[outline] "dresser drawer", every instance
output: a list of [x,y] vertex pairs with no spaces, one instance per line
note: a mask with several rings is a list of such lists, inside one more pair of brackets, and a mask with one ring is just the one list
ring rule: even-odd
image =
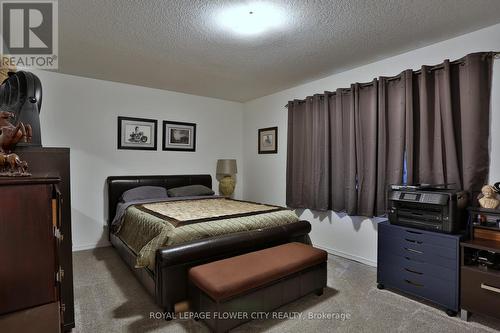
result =
[[461,271],[462,281],[461,295],[462,307],[468,311],[482,313],[493,317],[500,318],[500,275],[491,273],[483,272],[466,267],[462,267]]
[[444,248],[452,248],[456,249],[458,246],[457,241],[455,237],[435,232],[431,232],[412,228],[408,228],[395,225],[392,225],[388,223],[380,223],[379,226],[379,232],[380,234],[402,239],[406,239],[416,243],[424,243],[428,245],[438,246]]
[[456,271],[457,267],[459,252],[458,243],[456,240],[453,247],[447,247],[439,246],[426,242],[425,240],[419,241],[409,238],[393,237],[395,236],[381,233],[378,238],[378,249],[381,254],[385,253],[398,256],[416,261],[445,267]]
[[402,257],[383,252],[379,256],[379,263],[384,267],[390,267],[390,269],[395,269],[401,271],[413,272],[418,275],[425,275],[451,283],[454,285],[458,284],[458,278],[457,274],[456,261],[454,263],[455,269],[448,268],[444,266],[435,265],[430,263],[418,261],[409,257]]
[[391,266],[391,261],[383,262],[378,263],[386,268],[379,269],[378,276],[379,283],[389,288],[393,288],[406,293],[429,300],[451,310],[458,311],[458,286],[457,281],[448,281],[434,277],[429,274],[418,272],[401,265]]

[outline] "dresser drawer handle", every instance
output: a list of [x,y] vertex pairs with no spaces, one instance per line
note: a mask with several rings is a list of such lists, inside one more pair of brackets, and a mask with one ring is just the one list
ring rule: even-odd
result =
[[423,252],[421,251],[416,250],[408,248],[403,248],[406,250],[410,252],[421,254],[423,254]]
[[422,241],[412,240],[414,239],[405,238],[405,240],[412,243],[420,244],[424,243]]
[[409,284],[413,285],[417,287],[424,287],[424,285],[413,282],[409,280],[405,279],[404,281]]
[[481,286],[481,288],[486,290],[494,292],[500,294],[500,288],[493,287],[482,283]]
[[408,257],[409,256],[405,256],[404,258],[409,261],[411,261],[423,264],[426,262],[423,261]]
[[423,273],[419,272],[406,268],[404,268],[405,271],[416,274],[421,275],[423,275]]

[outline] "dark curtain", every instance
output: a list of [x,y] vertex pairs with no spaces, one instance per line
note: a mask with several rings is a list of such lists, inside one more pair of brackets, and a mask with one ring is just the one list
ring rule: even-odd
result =
[[474,53],[454,62],[447,61],[437,66],[424,66],[418,71],[407,70],[394,77],[381,77],[368,83],[356,83],[347,88],[308,97],[304,100],[296,100],[288,103],[287,201],[288,207],[341,211],[354,215],[374,216],[385,214],[387,185],[402,183],[405,169],[408,183],[454,183],[456,187],[468,190],[478,190],[487,179],[489,168],[489,112],[493,53]]
[[[362,214],[367,216],[378,215],[383,215],[385,212],[387,188],[389,184],[399,184],[402,182],[404,169],[404,159],[412,155],[412,149],[411,140],[407,140],[413,131],[412,116],[411,117],[412,107],[407,106],[407,101],[411,100],[411,71],[405,71],[398,76],[390,78],[382,77],[379,78],[378,103],[378,135],[376,164],[377,172],[377,181],[376,188],[364,190],[376,192],[376,208]],[[407,173],[412,175],[413,171],[407,162]]]
[[356,210],[347,213],[351,215],[372,215],[376,201],[376,197],[377,177],[377,146],[378,126],[377,121],[378,117],[377,113],[378,111],[377,98],[378,82],[374,80],[373,82],[364,85],[358,84],[354,85],[355,101],[354,107],[355,123],[354,131],[355,133],[355,142],[356,152],[355,156],[356,162],[356,174],[352,177],[356,180],[355,189],[357,192],[357,201]]
[[328,184],[330,175],[330,160],[329,145],[330,132],[328,115],[323,104],[328,101],[322,96],[316,95],[303,101],[295,101],[290,103],[290,110],[294,111],[289,114],[288,123],[288,146],[287,171],[287,184],[293,184],[293,186],[287,186],[287,199],[291,206],[298,208],[313,207],[323,210],[328,209],[330,190]]
[[489,114],[490,103],[492,66],[493,58],[491,54],[477,53],[467,56],[459,62],[453,63],[446,61],[441,65],[434,68],[423,66],[420,72],[416,74],[413,81],[415,133],[414,139],[415,151],[413,165],[416,172],[412,180],[416,183],[454,183],[459,188],[477,191],[486,182],[489,169]]
[[356,174],[355,135],[354,92],[353,89],[339,89],[334,93],[328,95],[330,110],[324,110],[330,115],[330,153],[329,157],[332,168],[331,191],[332,195],[327,209],[330,207],[337,211],[345,211],[349,213],[355,212],[357,204],[356,181]]

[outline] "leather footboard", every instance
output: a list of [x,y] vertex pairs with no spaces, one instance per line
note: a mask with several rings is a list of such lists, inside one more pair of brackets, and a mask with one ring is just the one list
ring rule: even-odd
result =
[[257,289],[251,290],[245,293],[223,302],[217,302],[213,300],[205,293],[193,284],[190,284],[190,295],[189,295],[191,310],[202,319],[213,332],[226,332],[235,327],[254,319],[267,319],[262,316],[263,312],[269,313],[269,312],[308,294],[314,292],[321,294],[327,283],[327,262],[322,263],[288,276]]

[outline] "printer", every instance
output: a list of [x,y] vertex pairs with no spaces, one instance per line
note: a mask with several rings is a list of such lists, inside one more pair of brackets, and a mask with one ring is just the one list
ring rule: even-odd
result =
[[391,224],[427,230],[453,234],[462,232],[466,227],[466,209],[468,201],[468,197],[465,191],[443,188],[439,186],[425,185],[408,186],[392,185],[388,191],[388,217]]

